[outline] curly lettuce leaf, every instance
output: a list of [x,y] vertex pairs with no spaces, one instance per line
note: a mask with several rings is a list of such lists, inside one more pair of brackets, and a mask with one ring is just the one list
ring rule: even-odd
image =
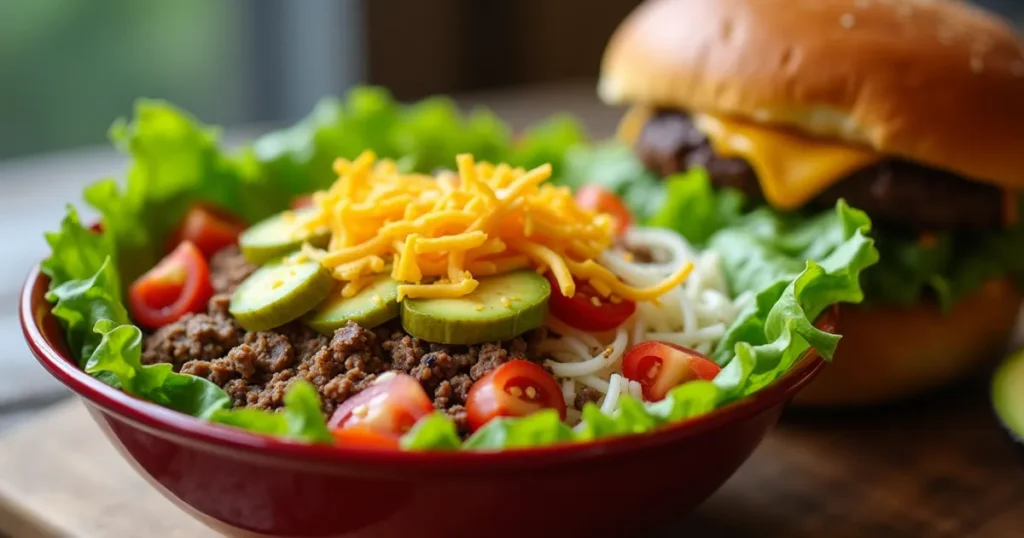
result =
[[993,278],[1008,277],[1020,288],[1024,290],[1024,249],[1019,248],[1024,242],[1024,221],[1011,228],[998,231],[947,233],[925,236],[884,229],[877,234],[877,242],[881,255],[881,263],[865,274],[863,283],[869,301],[900,305],[909,305],[919,302],[923,296],[934,298],[943,310],[948,311],[963,298],[978,290],[986,281]]
[[408,450],[454,450],[460,448],[462,441],[457,432],[455,425],[445,413],[437,411],[419,420],[414,426],[401,440],[401,448]]
[[313,443],[332,443],[333,439],[326,426],[321,409],[321,403],[314,387],[307,381],[301,380],[292,383],[284,397],[284,408],[278,413],[248,408],[231,409],[217,408],[209,418],[215,422],[269,435]]
[[65,216],[58,231],[45,233],[45,238],[52,252],[64,253],[60,258],[52,257],[43,261],[41,269],[50,279],[52,287],[56,287],[70,280],[84,279],[97,273],[113,251],[108,236],[92,232],[82,226],[78,213],[74,206],[68,205]]
[[713,188],[707,172],[702,169],[695,169],[690,172],[669,177],[663,180],[664,193],[660,197],[661,203],[657,211],[648,218],[645,224],[649,226],[671,229],[677,232],[694,245],[705,246],[708,240],[717,232],[729,226],[741,216],[744,198],[738,191],[728,191],[716,192]]
[[170,231],[180,220],[189,205],[201,201],[232,210],[249,222],[254,222],[280,210],[281,191],[279,183],[259,177],[254,163],[243,157],[232,157],[220,151],[218,130],[204,125],[180,110],[162,101],[140,100],[136,105],[134,119],[130,122],[119,120],[110,130],[113,143],[129,157],[131,163],[123,188],[115,178],[106,178],[87,187],[84,194],[86,201],[100,212],[106,235],[115,242],[113,253],[124,282],[129,282],[153,266],[164,252],[164,241]]
[[552,409],[548,409],[520,418],[509,418],[499,417],[488,422],[465,441],[463,448],[469,450],[495,450],[543,446],[567,442],[573,440],[573,432],[562,420],[558,413]]
[[644,222],[660,208],[664,199],[664,186],[659,178],[648,172],[629,147],[613,142],[606,142],[589,146],[576,146],[568,149],[565,159],[564,173],[554,180],[575,189],[588,184],[597,185],[615,194],[626,203],[635,219],[640,222]]
[[395,102],[386,89],[375,87],[354,88],[342,99],[323,99],[310,115],[292,127],[265,135],[254,141],[253,150],[265,173],[286,185],[292,195],[324,189],[335,180],[332,164],[337,157],[353,158],[369,147],[380,156],[396,159],[403,170],[429,173],[439,168],[452,168],[456,153],[471,152],[479,160],[502,161],[518,166],[531,167],[550,162],[557,175],[567,149],[584,142],[584,132],[576,120],[566,116],[556,116],[529,128],[515,140],[507,124],[488,110],[480,108],[463,117],[452,100],[441,97],[430,98],[408,106]]

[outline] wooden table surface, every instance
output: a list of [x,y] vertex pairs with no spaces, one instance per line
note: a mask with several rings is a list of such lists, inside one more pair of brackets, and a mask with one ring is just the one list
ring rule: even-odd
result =
[[[1011,443],[994,419],[988,403],[986,374],[971,383],[901,405],[845,414],[812,414],[789,411],[781,424],[733,479],[697,512],[649,536],[654,537],[886,537],[995,538],[1024,536],[1024,450]],[[108,537],[124,536],[197,537],[212,535],[153,491],[122,461],[86,415],[80,403],[72,399],[33,362],[24,345],[14,316],[17,291],[30,266],[46,252],[40,234],[58,223],[66,201],[77,201],[82,184],[122,169],[124,163],[109,150],[99,149],[0,164],[0,244],[7,260],[0,267],[0,306],[0,336],[10,343],[0,351],[0,535]],[[599,106],[593,98],[590,84],[474,97],[520,125],[559,109],[582,114],[595,137],[609,134],[619,113]]]

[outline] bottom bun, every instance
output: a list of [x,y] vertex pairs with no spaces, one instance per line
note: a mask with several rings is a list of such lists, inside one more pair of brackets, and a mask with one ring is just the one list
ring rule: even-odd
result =
[[840,310],[839,329],[843,336],[833,361],[824,368],[816,379],[796,397],[794,404],[807,407],[838,407],[877,404],[904,398],[946,385],[965,376],[1004,351],[1020,311],[1021,293],[1005,278],[987,282],[977,293],[965,298],[950,312],[944,313],[933,303],[903,308],[844,305]]

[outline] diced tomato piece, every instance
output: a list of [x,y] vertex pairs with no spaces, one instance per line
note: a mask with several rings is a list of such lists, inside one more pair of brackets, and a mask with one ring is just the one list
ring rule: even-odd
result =
[[603,298],[590,284],[576,280],[576,289],[573,297],[567,297],[561,293],[558,283],[553,274],[548,272],[547,276],[552,288],[549,300],[549,309],[554,316],[571,327],[590,332],[601,332],[615,329],[627,320],[636,310],[636,302],[623,299],[614,302],[609,298]]
[[337,408],[328,423],[328,427],[333,430],[359,429],[397,438],[407,432],[418,420],[434,411],[433,403],[420,384],[411,376],[405,374],[385,375],[374,384],[347,400]]
[[351,428],[341,428],[333,430],[332,434],[337,444],[345,446],[352,446],[397,449],[400,448],[399,436],[397,436],[380,433],[364,427],[353,427]]
[[172,250],[183,241],[189,241],[196,245],[207,258],[224,248],[237,243],[238,237],[246,228],[245,222],[232,214],[206,204],[197,203],[190,207],[178,228],[172,236],[168,250]]
[[129,289],[129,308],[135,320],[141,325],[150,329],[157,329],[177,320],[187,313],[204,311],[210,298],[213,294],[208,265],[199,249],[189,241],[184,241],[152,269],[134,282]]
[[556,409],[563,420],[566,414],[566,405],[560,387],[554,378],[539,365],[525,360],[513,360],[503,364],[478,380],[473,384],[468,395],[466,405],[470,427],[475,431],[494,418],[502,416],[525,416],[544,409]]
[[661,401],[675,387],[692,380],[713,380],[721,370],[719,366],[698,352],[678,345],[656,341],[650,341],[636,345],[626,353],[623,363],[623,375],[628,379],[640,383],[646,401]]
[[293,199],[290,205],[291,209],[296,210],[305,208],[312,207],[313,203],[312,195],[307,194],[297,196]]
[[601,213],[609,214],[616,222],[616,229],[619,234],[623,233],[631,224],[631,216],[629,211],[620,199],[614,194],[600,187],[593,185],[586,185],[578,190],[575,197],[576,201],[581,207]]

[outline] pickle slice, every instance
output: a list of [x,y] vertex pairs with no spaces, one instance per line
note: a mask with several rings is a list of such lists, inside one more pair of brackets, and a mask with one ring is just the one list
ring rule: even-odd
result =
[[317,306],[330,292],[335,284],[331,274],[318,263],[310,261],[301,263],[287,263],[277,262],[263,266],[247,278],[236,290],[231,299],[229,310],[243,328],[250,331],[263,331],[278,327],[299,318]]
[[398,283],[386,275],[381,275],[354,296],[345,298],[341,296],[341,285],[337,286],[331,296],[303,318],[303,323],[320,333],[330,336],[349,321],[357,322],[361,327],[369,329],[375,327],[399,316],[400,310],[397,298],[397,289]]
[[542,325],[547,315],[547,305],[551,290],[547,279],[533,271],[522,270],[502,275],[480,279],[478,287],[470,294],[459,298],[437,299],[406,299],[402,301],[401,317],[403,326],[409,334],[430,342],[449,344],[475,344],[508,340]]
[[283,212],[257,223],[242,233],[239,238],[240,249],[248,262],[257,266],[298,250],[305,241],[315,246],[326,247],[331,236],[328,229],[309,230],[304,225],[318,211],[312,207],[299,210]]

